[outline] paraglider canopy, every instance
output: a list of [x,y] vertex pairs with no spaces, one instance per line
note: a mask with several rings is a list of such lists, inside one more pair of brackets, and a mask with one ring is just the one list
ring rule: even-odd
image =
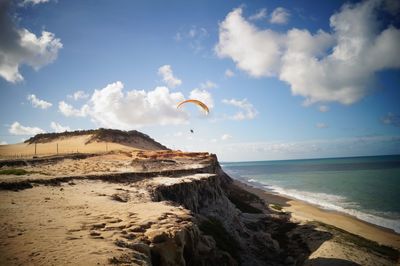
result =
[[184,104],[188,103],[192,103],[197,105],[203,109],[206,113],[207,115],[209,112],[209,107],[208,109],[207,105],[200,101],[195,99],[189,99],[184,101],[183,101],[178,104],[177,107],[178,108],[179,108]]

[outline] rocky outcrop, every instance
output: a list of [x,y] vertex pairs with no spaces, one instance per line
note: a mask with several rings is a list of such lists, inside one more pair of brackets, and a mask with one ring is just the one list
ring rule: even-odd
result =
[[[218,237],[217,230],[224,234],[229,235],[228,239],[218,239],[222,241],[232,241],[231,246],[227,247],[217,242],[217,248],[228,253],[230,257],[229,264],[234,265],[238,264],[245,265],[294,265],[302,263],[311,251],[305,242],[294,232],[302,226],[289,222],[287,215],[273,214],[255,195],[249,195],[253,200],[247,203],[244,198],[242,204],[253,205],[260,207],[251,209],[257,213],[250,213],[242,212],[229,198],[233,194],[237,194],[239,189],[232,184],[232,180],[221,169],[216,158],[212,161],[214,170],[211,175],[196,179],[192,178],[187,181],[156,186],[152,193],[153,200],[158,201],[167,200],[181,205],[187,209],[191,210],[200,228],[206,228],[201,224],[208,224],[216,230],[203,230],[203,235],[209,233],[214,237]],[[314,229],[310,227],[306,229],[310,232]],[[317,235],[324,233],[315,231]],[[246,194],[245,190],[240,192]]]

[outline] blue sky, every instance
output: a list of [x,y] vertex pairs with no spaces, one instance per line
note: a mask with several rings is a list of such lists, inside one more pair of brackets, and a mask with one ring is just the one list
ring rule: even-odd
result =
[[[323,3],[316,1],[195,1],[104,1],[27,0],[23,1],[3,1],[0,5],[1,24],[0,59],[0,108],[1,114],[0,143],[17,143],[35,133],[103,127],[140,130],[173,149],[212,151],[225,161],[262,160],[389,154],[400,154],[400,70],[400,25],[398,1],[328,1]],[[209,105],[211,111],[208,117],[195,107],[188,105],[181,109],[175,109],[177,101],[195,97]]]

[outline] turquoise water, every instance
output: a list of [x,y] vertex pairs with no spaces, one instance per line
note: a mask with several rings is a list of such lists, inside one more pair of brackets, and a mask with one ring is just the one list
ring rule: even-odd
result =
[[400,155],[394,156],[383,156],[340,158],[299,160],[223,163],[222,167],[232,177],[269,191],[277,193],[318,205],[323,208],[342,212],[356,217],[362,220],[394,230],[400,234]]

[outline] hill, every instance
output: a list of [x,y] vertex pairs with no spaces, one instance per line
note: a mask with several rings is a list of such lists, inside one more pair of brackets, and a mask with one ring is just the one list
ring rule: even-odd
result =
[[8,145],[4,145],[0,146],[0,157],[20,157],[36,155],[39,156],[72,153],[95,153],[116,150],[168,150],[168,148],[153,139],[147,135],[135,130],[127,131],[99,128],[101,129],[85,130],[57,133],[48,133],[38,134],[30,138],[23,143]]

